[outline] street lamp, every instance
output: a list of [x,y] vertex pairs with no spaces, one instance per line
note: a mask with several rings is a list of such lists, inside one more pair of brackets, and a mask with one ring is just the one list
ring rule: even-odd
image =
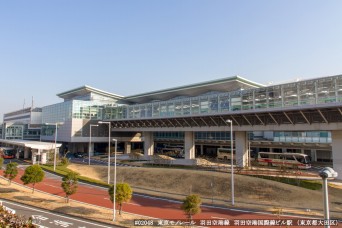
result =
[[324,211],[325,227],[328,228],[330,227],[329,220],[330,219],[329,212],[329,206],[328,195],[328,191],[327,182],[328,178],[336,178],[338,175],[338,173],[331,168],[330,167],[326,167],[319,171],[320,178],[321,177],[322,177],[323,183],[323,197]]
[[109,130],[108,145],[108,178],[107,182],[109,185],[110,181],[110,147],[111,143],[110,145],[111,131],[111,122],[106,122],[100,121],[97,123],[102,124],[108,124]]
[[232,124],[232,120],[229,119],[225,121],[228,123],[230,123],[230,133],[231,149],[231,194],[232,202],[232,206],[234,206],[234,176],[233,159],[234,159],[233,152],[233,133]]
[[115,141],[115,146],[114,163],[114,181],[113,185],[114,183],[113,190],[113,221],[115,221],[116,217],[116,198],[115,200],[116,192],[116,161],[117,145],[117,139],[113,139],[111,140]]
[[56,161],[57,147],[56,148],[57,141],[58,125],[61,125],[65,123],[63,122],[58,122],[54,123],[44,123],[47,125],[55,125],[55,145],[54,160],[54,172],[56,169]]
[[91,144],[92,130],[91,132],[92,127],[97,127],[100,125],[90,124],[90,137],[89,141],[88,154],[88,165],[90,165],[90,156]]

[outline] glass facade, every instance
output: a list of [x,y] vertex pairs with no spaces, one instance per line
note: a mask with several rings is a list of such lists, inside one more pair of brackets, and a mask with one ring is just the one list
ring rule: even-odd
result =
[[[51,123],[62,122],[73,119],[83,119],[102,120],[104,113],[104,109],[108,109],[106,113],[108,118],[114,118],[112,117],[120,118],[123,114],[123,110],[119,109],[109,109],[108,103],[113,101],[97,100],[92,101],[76,100],[70,100],[64,102],[44,107],[43,106],[42,119],[42,124],[43,124],[41,131],[41,136],[50,136],[54,135],[55,130],[55,126],[51,125],[44,125],[46,123]],[[78,131],[73,136],[82,136],[82,132]],[[134,116],[131,117],[134,118]]]
[[[78,119],[89,119],[102,120],[104,113],[105,105],[108,105],[108,102],[104,103],[101,101],[89,101],[75,100],[65,101],[65,102],[43,107],[42,118],[42,123],[49,123],[62,122],[66,120],[69,120],[73,118]],[[114,117],[119,118],[121,116],[117,114],[121,111],[118,109],[109,109],[114,113],[110,113],[107,109],[107,118]]]
[[297,132],[274,132],[274,141],[277,142],[289,142],[310,143],[331,143],[332,141],[331,136],[331,132],[325,131],[315,131],[299,132],[295,131]]
[[49,123],[62,122],[64,121],[72,118],[72,101],[65,101],[67,102],[59,103],[43,107],[42,110],[42,123]]
[[183,97],[166,101],[135,105],[123,105],[115,107],[106,107],[104,110],[104,119],[136,119],[166,117],[174,117],[194,115],[205,115],[213,113],[223,113],[244,110],[281,108],[319,104],[337,102],[342,102],[342,76],[329,77],[298,82],[253,89],[229,92],[214,93],[195,97]]
[[23,139],[23,135],[24,127],[23,125],[13,125],[6,127],[6,132],[5,139]]
[[[230,132],[195,132],[195,140],[206,141],[225,141],[230,140]],[[157,140],[169,140],[167,139],[174,140],[184,140],[184,132],[154,132],[154,138]]]

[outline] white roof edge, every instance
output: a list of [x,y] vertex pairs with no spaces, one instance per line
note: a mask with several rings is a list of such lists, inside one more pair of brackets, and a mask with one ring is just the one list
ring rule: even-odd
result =
[[47,150],[54,149],[56,145],[56,148],[59,148],[63,145],[60,143],[54,143],[37,141],[21,140],[14,140],[0,139],[0,142],[5,143],[11,144],[12,145],[28,147],[34,149],[40,149]]
[[63,98],[67,95],[69,94],[76,93],[78,91],[83,90],[91,92],[93,92],[107,96],[118,98],[124,98],[124,96],[119,95],[102,90],[86,85],[79,87],[63,92],[57,94],[58,97]]
[[195,88],[202,87],[208,85],[218,84],[224,82],[230,81],[237,80],[245,84],[247,84],[256,87],[265,87],[265,85],[258,83],[252,81],[244,78],[238,75],[234,75],[234,76],[227,77],[216,79],[213,80],[200,82],[187,85],[177,86],[175,87],[158,90],[143,93],[127,96],[126,95],[125,99],[130,99],[138,97],[148,96],[154,94],[159,94],[168,93],[172,91],[178,91],[183,90],[189,88]]

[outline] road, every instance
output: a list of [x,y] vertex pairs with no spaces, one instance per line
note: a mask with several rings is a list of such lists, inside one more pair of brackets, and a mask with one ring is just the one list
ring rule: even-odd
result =
[[62,227],[69,228],[105,228],[116,227],[112,225],[108,227],[108,225],[86,220],[82,218],[78,218],[57,214],[46,210],[40,209],[17,203],[11,202],[6,200],[2,200],[2,205],[14,210],[17,215],[22,215],[27,218],[31,217],[33,223],[41,228],[58,228]]

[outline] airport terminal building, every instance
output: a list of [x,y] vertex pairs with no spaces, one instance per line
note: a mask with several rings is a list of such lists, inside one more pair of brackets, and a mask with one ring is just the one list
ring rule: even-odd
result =
[[[332,162],[334,168],[337,172],[342,173],[342,110],[342,75],[338,75],[269,86],[262,85],[237,76],[188,85],[129,96],[122,96],[96,89],[89,86],[82,86],[56,95],[64,100],[60,103],[47,106],[41,108],[41,120],[40,137],[42,141],[54,141],[57,128],[57,141],[62,144],[61,151],[83,152],[108,150],[108,142],[109,130],[112,138],[118,140],[120,150],[127,153],[134,151],[142,151],[147,156],[159,153],[166,147],[181,147],[184,151],[184,163],[194,163],[197,156],[214,156],[218,148],[230,147],[230,131],[232,126],[234,146],[237,157],[237,165],[245,166],[248,160],[247,156],[249,149],[254,153],[261,151],[272,152],[289,152],[304,153],[310,155],[314,161]],[[3,138],[6,138],[7,126],[13,126],[4,117]],[[107,122],[99,125],[99,121]]]

